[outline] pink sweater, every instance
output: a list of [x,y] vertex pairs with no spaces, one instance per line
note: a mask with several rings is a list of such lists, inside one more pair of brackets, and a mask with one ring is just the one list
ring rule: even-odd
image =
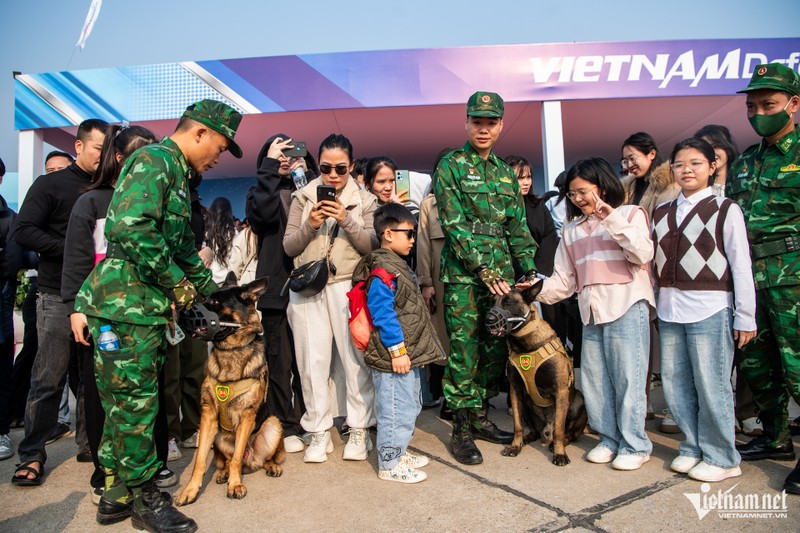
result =
[[609,323],[619,318],[637,301],[646,300],[654,311],[655,301],[647,267],[653,256],[653,244],[650,238],[647,217],[644,211],[638,206],[619,206],[592,230],[589,218],[582,216],[567,222],[562,231],[562,238],[556,254],[553,276],[544,281],[544,286],[537,299],[544,303],[555,303],[577,293],[582,322],[587,325]]

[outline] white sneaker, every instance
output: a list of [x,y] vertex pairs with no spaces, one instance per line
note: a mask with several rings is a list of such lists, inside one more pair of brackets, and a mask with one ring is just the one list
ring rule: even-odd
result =
[[675,434],[682,433],[677,423],[671,415],[670,411],[667,409],[663,410],[664,417],[661,423],[659,428],[662,433]]
[[700,462],[699,458],[687,456],[679,455],[672,462],[670,466],[671,470],[680,473],[687,473],[695,466]]
[[750,436],[759,436],[763,434],[763,429],[762,424],[760,418],[756,417],[751,417],[742,421],[742,426],[741,430],[745,435]]
[[299,452],[304,451],[305,447],[304,443],[300,437],[295,435],[292,435],[284,438],[284,448],[287,453],[295,453]]
[[9,434],[0,435],[0,460],[4,460],[9,458],[13,456],[14,452],[11,440]]
[[645,456],[632,454],[625,454],[623,455],[617,455],[611,465],[614,469],[628,471],[639,469],[642,465],[650,460],[650,455]]
[[395,467],[390,470],[379,470],[378,477],[383,480],[410,484],[423,481],[427,478],[427,474],[421,470],[417,470],[411,467],[406,463],[401,460]]
[[198,448],[198,442],[199,432],[195,431],[190,437],[186,439],[181,442],[181,448]]
[[96,487],[98,488],[93,488],[91,494],[92,503],[95,505],[99,505],[100,501],[101,498],[104,492],[104,487]]
[[179,460],[182,458],[182,453],[178,447],[176,440],[175,438],[168,440],[168,454],[167,461],[169,462]]
[[741,476],[741,470],[739,466],[731,468],[724,468],[715,466],[708,464],[701,460],[697,465],[688,472],[690,478],[705,482],[718,482],[730,478]]
[[587,454],[586,459],[587,461],[598,464],[603,464],[611,462],[614,459],[616,452],[605,446],[601,445],[597,445]]
[[413,454],[407,451],[401,458],[400,461],[403,462],[413,469],[416,469],[424,467],[430,463],[429,458],[425,456]]
[[334,448],[329,431],[312,433],[311,444],[306,448],[303,461],[309,463],[321,463],[327,461],[327,454],[332,452]]
[[348,441],[344,449],[343,460],[366,460],[368,453],[373,447],[370,435],[368,429],[358,428],[350,428]]

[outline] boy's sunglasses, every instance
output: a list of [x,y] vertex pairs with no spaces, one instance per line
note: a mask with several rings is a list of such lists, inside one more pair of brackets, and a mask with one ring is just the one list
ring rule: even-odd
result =
[[409,240],[414,239],[415,239],[416,235],[416,230],[414,229],[390,229],[389,231],[393,232],[397,232],[404,233],[406,234]]
[[349,173],[349,165],[343,164],[336,165],[335,167],[329,164],[320,164],[319,169],[321,173],[329,176],[334,169],[339,176],[343,176]]

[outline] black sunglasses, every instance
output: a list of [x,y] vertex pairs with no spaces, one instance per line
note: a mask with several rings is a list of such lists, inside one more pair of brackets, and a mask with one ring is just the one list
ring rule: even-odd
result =
[[335,167],[329,164],[320,164],[319,169],[322,174],[329,175],[334,169],[339,176],[343,176],[349,173],[349,165],[345,164],[340,164],[335,166]]
[[390,229],[389,231],[393,232],[397,232],[404,233],[406,234],[409,240],[417,238],[416,237],[416,230],[414,229]]

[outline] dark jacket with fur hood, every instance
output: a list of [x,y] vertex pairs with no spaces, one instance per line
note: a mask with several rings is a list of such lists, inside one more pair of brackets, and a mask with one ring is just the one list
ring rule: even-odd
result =
[[[681,189],[674,181],[670,170],[669,163],[665,162],[654,169],[647,178],[637,178],[640,179],[649,179],[649,185],[645,191],[638,205],[644,208],[648,215],[648,221],[651,221],[653,213],[656,207],[662,203],[675,199],[679,194]],[[636,178],[632,176],[628,176],[622,179],[622,184],[626,195],[625,204],[631,204],[634,196]]]
[[[353,277],[354,284],[366,279],[375,268],[382,267],[390,274],[396,274],[396,289],[394,293],[394,305],[403,333],[405,345],[413,368],[423,365],[446,360],[446,355],[432,325],[429,311],[418,286],[412,279],[408,265],[402,258],[390,250],[380,248],[363,257],[354,270]],[[385,372],[392,372],[392,363],[390,354],[380,339],[378,328],[373,328],[365,354],[365,363],[371,368]],[[380,279],[373,277],[370,282],[383,283]]]

